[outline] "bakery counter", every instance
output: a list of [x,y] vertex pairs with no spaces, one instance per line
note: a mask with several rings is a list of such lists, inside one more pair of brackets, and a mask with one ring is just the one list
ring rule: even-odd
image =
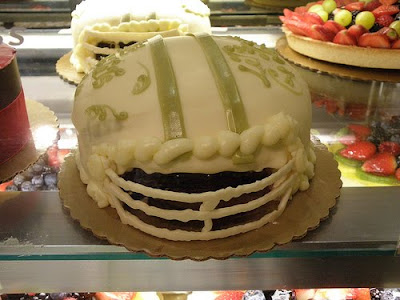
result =
[[[400,224],[398,214],[400,207],[398,187],[356,187],[345,184],[341,190],[341,195],[329,218],[301,239],[276,247],[267,252],[257,252],[245,257],[232,257],[221,260],[214,259],[203,261],[181,260],[177,261],[162,257],[154,257],[142,252],[130,252],[123,247],[113,245],[96,237],[73,220],[63,205],[51,175],[48,179],[46,190],[26,192],[0,192],[0,288],[2,293],[33,292],[55,292],[72,290],[89,291],[100,291],[209,290],[261,289],[366,286],[395,287],[400,285],[400,260],[397,255]],[[60,139],[56,147],[64,154],[76,148],[76,133],[70,119],[75,87],[59,78],[54,67],[56,61],[70,50],[70,34],[66,31],[53,31],[39,32],[30,31],[26,36],[26,42],[20,46],[18,56],[24,89],[27,98],[43,103],[56,113],[60,124]],[[323,141],[348,124],[348,120],[314,105],[312,127],[316,135]],[[264,29],[248,28],[228,29],[224,28],[214,29],[215,34],[234,34],[273,47],[281,32],[279,27],[269,27]],[[59,166],[53,167],[58,172]]]

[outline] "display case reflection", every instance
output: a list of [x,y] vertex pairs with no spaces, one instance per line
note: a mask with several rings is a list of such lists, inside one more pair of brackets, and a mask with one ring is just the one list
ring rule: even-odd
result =
[[313,105],[316,111],[323,111],[335,119],[335,128],[331,129],[317,130],[316,134],[334,155],[339,165],[345,185],[356,186],[381,186],[400,185],[400,97],[400,84],[395,82],[388,82],[369,80],[357,80],[314,71],[300,67],[296,67],[309,85]]

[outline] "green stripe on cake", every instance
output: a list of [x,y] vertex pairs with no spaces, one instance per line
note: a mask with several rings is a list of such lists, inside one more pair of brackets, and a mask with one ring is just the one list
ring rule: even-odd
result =
[[207,34],[195,34],[194,36],[201,46],[203,50],[217,85],[218,90],[224,107],[227,120],[227,124],[230,131],[240,133],[249,128],[247,117],[241,97],[233,74],[220,49],[211,36]]
[[179,93],[174,72],[167,49],[162,38],[159,35],[149,40],[149,44],[154,67],[157,85],[158,98],[161,110],[165,141],[177,138],[181,138],[186,136],[185,128]]

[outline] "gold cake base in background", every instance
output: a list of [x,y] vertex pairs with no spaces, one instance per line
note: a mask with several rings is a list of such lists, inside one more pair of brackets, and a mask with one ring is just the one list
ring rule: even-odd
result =
[[85,73],[81,72],[81,73],[76,71],[74,67],[70,62],[70,58],[72,54],[72,50],[64,55],[57,61],[56,66],[56,71],[63,80],[73,84],[78,85],[81,81],[85,75]]

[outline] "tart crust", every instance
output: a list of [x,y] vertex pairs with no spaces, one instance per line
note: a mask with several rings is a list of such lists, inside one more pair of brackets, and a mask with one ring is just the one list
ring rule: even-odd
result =
[[394,49],[389,49],[367,48],[355,46],[348,46],[335,44],[331,42],[326,42],[312,39],[294,34],[283,25],[283,30],[285,33],[290,48],[299,53],[309,57],[328,62],[360,67],[367,68],[392,69],[400,69],[400,50]]

